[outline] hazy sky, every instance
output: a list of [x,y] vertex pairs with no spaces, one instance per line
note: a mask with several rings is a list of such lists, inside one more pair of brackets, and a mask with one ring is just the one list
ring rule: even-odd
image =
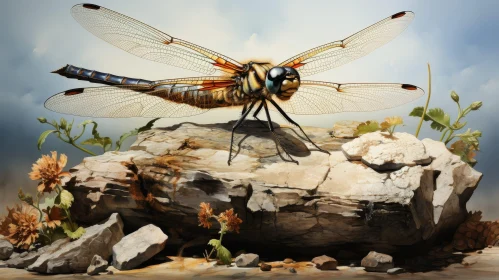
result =
[[[399,11],[410,10],[416,13],[415,19],[408,29],[393,41],[369,55],[344,66],[310,77],[311,79],[337,82],[399,82],[415,84],[427,90],[426,62],[431,62],[433,74],[433,96],[430,107],[442,107],[454,116],[456,109],[449,96],[451,90],[455,90],[460,96],[463,105],[478,100],[484,101],[484,106],[467,119],[469,127],[483,131],[477,169],[485,174],[469,205],[469,209],[482,209],[488,219],[499,219],[497,158],[499,153],[494,141],[499,137],[497,116],[499,83],[499,54],[497,30],[499,30],[498,1],[289,1],[97,1],[93,2],[140,20],[169,34],[217,51],[237,60],[266,59],[278,63],[298,53],[319,45],[347,37],[355,32]],[[19,186],[31,191],[36,185],[26,177],[31,165],[41,154],[54,150],[65,153],[70,157],[69,167],[78,164],[85,154],[49,136],[41,152],[35,147],[39,133],[50,128],[37,123],[36,116],[59,119],[62,115],[50,112],[43,107],[43,103],[49,96],[70,88],[95,85],[68,79],[49,73],[69,63],[91,69],[150,80],[194,76],[199,74],[138,58],[110,45],[88,33],[71,16],[69,10],[77,1],[17,1],[3,1],[0,13],[0,83],[0,126],[2,130],[0,170],[0,206],[12,203]],[[359,120],[380,119],[386,116],[403,115],[407,125],[400,129],[413,133],[418,119],[407,116],[413,107],[423,105],[426,97],[398,108],[372,113],[348,113],[331,115],[294,117],[301,125],[331,127],[335,121],[349,119]],[[201,123],[224,122],[235,119],[238,115],[234,111],[216,110],[196,117],[180,119],[164,119],[156,124],[164,126],[188,120]],[[98,119],[102,133],[115,136],[145,123],[147,119]],[[440,136],[426,126],[421,136],[435,138]],[[74,117],[76,124],[87,118]]]

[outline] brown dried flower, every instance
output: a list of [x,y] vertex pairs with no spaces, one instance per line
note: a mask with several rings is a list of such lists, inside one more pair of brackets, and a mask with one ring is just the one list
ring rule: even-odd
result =
[[46,215],[44,216],[47,227],[54,229],[59,226],[61,225],[61,220],[65,219],[64,218],[62,214],[61,208],[57,207],[49,207],[46,209],[42,210]]
[[24,203],[21,205],[17,205],[11,209],[7,207],[8,215],[4,219],[0,227],[2,231],[1,233],[14,245],[19,248],[28,249],[36,240],[39,236],[39,229],[42,225],[39,221],[39,215],[35,208]]
[[205,228],[209,228],[213,225],[212,224],[209,220],[213,215],[213,210],[210,205],[211,204],[207,203],[202,202],[201,204],[200,202],[200,210],[198,214],[198,218],[200,223],[200,226],[202,226]]
[[224,212],[219,214],[218,222],[222,223],[226,223],[227,230],[230,231],[235,231],[239,234],[240,226],[241,222],[242,224],[242,219],[238,218],[237,214],[234,214],[234,209],[232,208]]
[[34,165],[33,163],[32,171],[29,175],[31,180],[37,180],[42,179],[38,186],[38,192],[49,192],[53,191],[56,185],[62,185],[61,177],[71,177],[70,173],[62,171],[65,166],[67,162],[67,157],[65,154],[61,154],[59,160],[57,160],[57,152],[51,151],[52,156],[48,155],[42,155],[42,158],[38,159]]

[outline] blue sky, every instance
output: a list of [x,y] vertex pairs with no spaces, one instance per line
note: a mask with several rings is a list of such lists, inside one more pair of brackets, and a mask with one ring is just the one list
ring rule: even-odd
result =
[[[217,51],[237,60],[268,59],[276,63],[318,45],[344,38],[363,28],[399,11],[410,10],[416,13],[415,19],[408,29],[393,41],[365,57],[344,66],[310,77],[311,79],[337,82],[399,82],[415,84],[427,90],[426,62],[431,62],[433,75],[433,96],[430,107],[441,107],[453,115],[456,110],[448,95],[454,89],[460,96],[463,105],[478,100],[484,101],[484,107],[468,117],[468,127],[483,130],[482,151],[478,156],[479,164],[475,167],[485,175],[469,205],[469,209],[483,209],[487,218],[499,218],[499,208],[495,203],[499,196],[498,186],[499,176],[495,162],[499,153],[494,141],[499,137],[499,121],[496,114],[499,103],[499,69],[496,64],[499,59],[499,17],[497,13],[499,1],[467,1],[160,1],[96,1],[92,2],[133,17],[172,35]],[[16,0],[3,3],[0,12],[1,35],[0,48],[0,125],[2,129],[0,171],[0,206],[11,202],[18,188],[33,189],[36,184],[26,178],[31,165],[41,154],[36,148],[37,136],[47,128],[36,121],[37,116],[59,119],[62,115],[47,111],[43,106],[45,99],[58,92],[72,88],[93,85],[80,81],[70,80],[49,73],[67,63],[116,74],[155,80],[178,77],[197,76],[196,73],[140,59],[103,42],[86,31],[71,17],[69,10],[77,1],[32,1]],[[414,132],[417,120],[406,116],[411,109],[424,103],[424,97],[405,106],[373,113],[351,113],[317,116],[302,116],[294,118],[302,125],[331,127],[335,121],[349,119],[359,120],[378,119],[394,115],[404,116],[406,124],[401,130]],[[186,119],[163,119],[157,124],[165,126],[188,120],[201,123],[224,122],[235,119],[238,114],[231,110],[216,110],[199,116]],[[145,123],[146,119],[130,119],[98,120],[103,132],[115,136]],[[69,166],[76,165],[86,155],[49,137],[41,153],[56,150],[68,154],[70,158]],[[425,127],[422,132],[422,137],[438,138],[438,134]],[[86,118],[75,117],[75,122],[81,122]]]

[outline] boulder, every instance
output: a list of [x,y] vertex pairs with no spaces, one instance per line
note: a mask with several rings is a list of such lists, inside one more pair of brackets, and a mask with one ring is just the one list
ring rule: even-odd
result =
[[120,270],[126,270],[133,269],[163,250],[166,242],[168,238],[161,229],[154,225],[150,224],[141,228],[138,230],[126,236],[112,248],[113,252],[113,266]]
[[27,268],[29,271],[33,271],[41,273],[53,274],[68,273],[79,273],[86,272],[94,256],[98,255],[107,260],[112,255],[112,247],[123,238],[123,223],[119,215],[114,212],[107,220],[89,227],[85,229],[86,231],[79,239],[66,243],[56,250],[49,250],[41,254],[36,261]]
[[45,246],[29,252],[24,252],[15,257],[10,259],[6,261],[7,266],[13,268],[26,268],[35,262],[42,254],[46,253],[50,253],[54,252],[58,250],[63,246],[70,242],[69,238],[60,239],[55,241],[50,245]]
[[102,257],[98,255],[94,255],[94,256],[91,261],[89,266],[87,269],[87,274],[90,275],[96,275],[102,272],[106,271],[106,270],[108,266],[108,261],[103,259]]
[[390,255],[374,252],[376,251],[371,251],[367,256],[363,258],[361,262],[361,266],[365,268],[366,271],[373,272],[386,272],[390,269],[394,268],[393,259]]
[[332,134],[334,137],[341,138],[356,138],[355,134],[357,130],[358,125],[362,123],[361,122],[355,121],[337,121],[333,126]]
[[328,256],[324,255],[316,257],[313,260],[312,258],[312,263],[316,265],[316,269],[317,268],[321,270],[335,270],[338,264],[337,260]]
[[235,263],[237,267],[257,267],[259,262],[259,255],[251,253],[247,254],[242,254],[235,259]]
[[[363,255],[372,250],[389,253],[425,243],[431,245],[432,241],[454,229],[466,219],[466,204],[481,178],[481,174],[452,154],[440,142],[427,139],[421,141],[406,133],[395,133],[392,139],[377,131],[352,140],[331,137],[329,129],[304,127],[305,131],[318,146],[329,151],[330,155],[318,151],[309,143],[296,136],[299,131],[275,125],[282,143],[300,164],[285,162],[279,155],[270,133],[257,122],[248,121],[235,133],[232,165],[227,165],[228,152],[233,123],[200,125],[191,123],[184,123],[170,127],[153,129],[139,134],[136,141],[127,152],[109,152],[99,156],[85,158],[83,162],[70,170],[73,176],[66,186],[76,198],[71,211],[80,223],[92,224],[117,211],[131,231],[152,223],[169,234],[168,246],[180,246],[188,242],[217,235],[219,230],[216,224],[209,230],[200,227],[197,215],[201,201],[210,203],[216,213],[232,208],[243,221],[239,234],[224,235],[224,245],[235,252],[243,247],[260,252],[266,251],[283,253],[281,257],[297,252],[313,257],[335,250],[347,250]],[[207,244],[208,239],[198,244]]]
[[6,239],[2,236],[0,236],[0,260],[5,260],[9,259],[12,254],[14,250],[14,248],[12,244]]

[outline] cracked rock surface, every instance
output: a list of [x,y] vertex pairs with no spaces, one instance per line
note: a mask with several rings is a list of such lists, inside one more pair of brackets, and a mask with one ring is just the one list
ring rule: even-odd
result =
[[[380,133],[370,133],[353,140],[333,138],[330,129],[303,127],[307,134],[322,148],[331,151],[330,155],[316,151],[312,145],[298,137],[295,130],[288,128],[277,129],[283,143],[300,165],[284,162],[278,155],[270,133],[257,122],[247,121],[235,135],[232,165],[227,164],[232,123],[202,125],[189,123],[143,132],[127,152],[109,152],[99,156],[85,158],[83,162],[71,169],[73,177],[66,185],[76,198],[71,212],[80,223],[93,224],[116,212],[123,218],[126,230],[132,231],[151,223],[161,227],[169,237],[168,245],[180,245],[188,241],[209,236],[207,230],[198,226],[197,214],[200,202],[209,202],[217,213],[233,207],[243,221],[240,234],[229,234],[223,237],[227,245],[245,243],[245,248],[275,250],[281,248],[296,250],[307,248],[307,252],[316,256],[334,248],[356,244],[355,249],[362,251],[376,250],[387,253],[397,251],[400,246],[417,245],[434,239],[440,235],[456,228],[466,217],[465,201],[469,200],[482,175],[453,155],[439,142],[428,139],[421,141],[406,133],[395,133],[394,138],[388,139]],[[215,237],[219,229],[213,227],[209,233]]]

